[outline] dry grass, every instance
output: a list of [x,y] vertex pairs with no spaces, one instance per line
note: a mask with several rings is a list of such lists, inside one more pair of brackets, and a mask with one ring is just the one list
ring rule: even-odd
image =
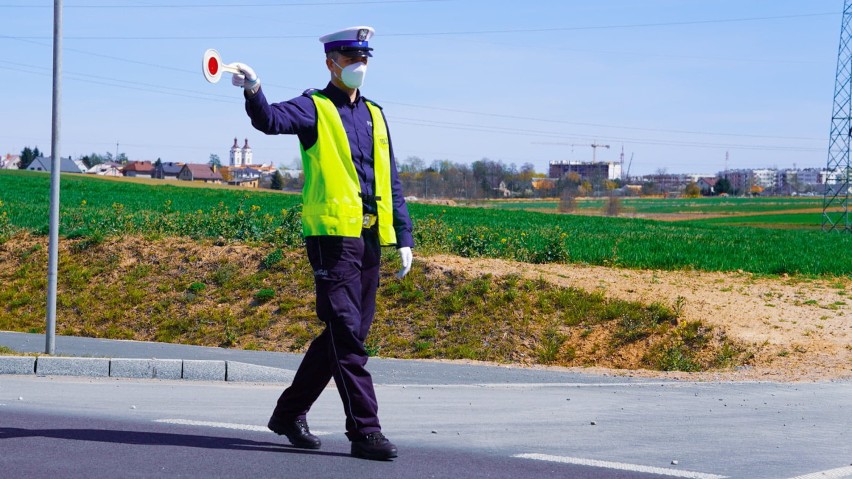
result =
[[[751,357],[742,347],[729,340],[722,330],[704,324],[679,321],[676,304],[649,304],[613,299],[578,289],[556,286],[543,279],[460,273],[418,262],[404,282],[392,278],[397,266],[395,254],[383,266],[374,327],[366,345],[371,353],[387,357],[408,358],[467,359],[505,363],[693,371],[737,366]],[[303,351],[323,327],[314,314],[313,276],[303,252],[232,243],[218,244],[171,238],[153,241],[128,236],[87,243],[83,240],[61,242],[57,331],[62,334],[278,351]],[[18,235],[0,247],[0,329],[37,332],[43,331],[45,285],[46,239]]]

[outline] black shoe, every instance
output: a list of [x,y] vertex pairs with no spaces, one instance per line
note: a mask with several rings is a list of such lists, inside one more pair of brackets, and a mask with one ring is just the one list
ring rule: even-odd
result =
[[294,447],[306,449],[319,449],[321,446],[321,440],[316,436],[311,434],[307,424],[304,420],[300,419],[292,421],[284,421],[272,416],[269,421],[267,427],[273,432],[277,434],[286,436],[290,442]]
[[351,441],[351,455],[355,457],[373,460],[388,460],[397,457],[397,448],[380,432],[373,432],[366,435],[359,439]]

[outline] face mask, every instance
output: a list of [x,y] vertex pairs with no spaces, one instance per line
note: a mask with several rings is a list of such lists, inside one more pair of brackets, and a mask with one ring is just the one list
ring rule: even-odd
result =
[[332,60],[333,63],[341,69],[340,79],[345,86],[354,89],[360,88],[363,84],[367,69],[367,65],[362,62],[358,62],[351,64],[346,67],[342,67]]

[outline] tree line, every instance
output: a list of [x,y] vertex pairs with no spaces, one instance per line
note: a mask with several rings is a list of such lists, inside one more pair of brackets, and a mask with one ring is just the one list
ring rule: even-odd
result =
[[[569,173],[558,179],[547,179],[545,174],[536,172],[533,163],[524,163],[519,167],[514,163],[507,164],[501,161],[484,158],[469,164],[458,163],[448,160],[435,160],[427,166],[426,161],[416,156],[411,156],[397,164],[400,179],[405,195],[421,198],[485,199],[506,197],[527,198],[565,198],[608,195],[624,186],[623,180],[609,180],[605,178],[582,178],[576,173]],[[88,168],[107,162],[127,163],[127,157],[123,152],[115,156],[110,152],[102,154],[94,152],[77,158]],[[304,183],[303,176],[292,178],[277,172],[270,179],[270,188],[300,191]],[[642,182],[640,191],[623,190],[621,195],[659,195],[665,193],[654,182]],[[27,169],[34,159],[42,155],[38,148],[25,147],[21,152],[20,169]],[[726,178],[718,177],[714,194],[739,194]],[[695,183],[691,183],[682,192],[685,196],[696,197],[702,193]],[[221,166],[220,156],[211,153],[208,163],[212,166]]]
[[[102,154],[92,153],[78,157],[88,169],[96,165],[111,162],[126,164],[128,160],[125,153],[120,153],[116,156],[109,152]],[[20,158],[19,169],[27,169],[35,159],[44,155],[37,146],[33,148],[26,146],[21,150]]]
[[397,165],[399,172],[399,177],[406,195],[424,198],[446,198],[479,199],[501,197],[531,197],[535,195],[532,181],[545,175],[536,173],[532,163],[525,163],[519,167],[513,163],[509,164],[484,158],[468,165],[445,160],[437,160],[426,166],[425,161],[413,155]]

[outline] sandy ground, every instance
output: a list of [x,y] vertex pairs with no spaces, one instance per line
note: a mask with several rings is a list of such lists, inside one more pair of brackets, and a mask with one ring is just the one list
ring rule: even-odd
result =
[[647,303],[658,302],[681,310],[681,317],[687,320],[699,319],[725,331],[728,336],[743,344],[756,355],[749,365],[734,370],[702,373],[663,373],[647,371],[611,371],[611,374],[673,377],[686,379],[727,380],[817,381],[852,379],[852,278],[814,279],[797,277],[761,278],[748,273],[723,273],[692,271],[656,271],[559,264],[538,265],[491,259],[469,259],[446,255],[416,258],[438,268],[463,271],[469,274],[491,273],[496,275],[515,274],[534,279],[543,278],[557,285],[601,292],[610,297]]

